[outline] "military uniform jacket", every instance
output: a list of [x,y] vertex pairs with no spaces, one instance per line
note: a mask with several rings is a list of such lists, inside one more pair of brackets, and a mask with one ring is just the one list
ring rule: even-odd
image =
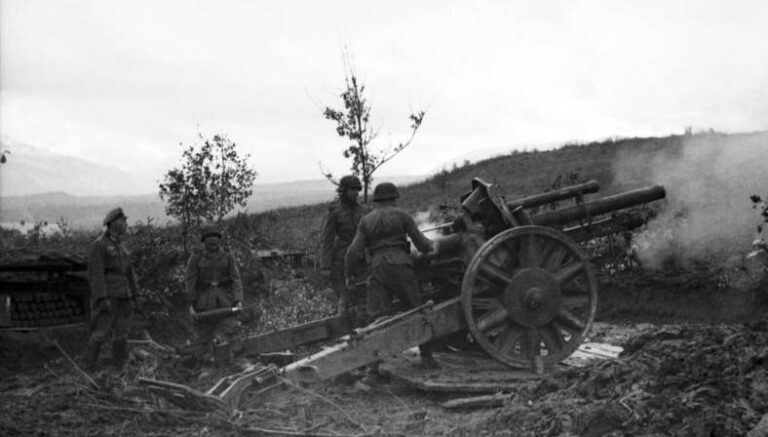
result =
[[102,298],[108,297],[113,298],[129,298],[139,295],[135,273],[129,261],[129,252],[119,240],[105,232],[92,245],[88,268],[88,275],[91,291],[91,301],[95,302]]
[[[209,252],[205,250],[201,250],[192,254],[188,262],[185,277],[185,285],[187,298],[190,303],[195,305],[198,310],[205,310],[232,305],[243,300],[243,293],[242,282],[235,258],[229,251],[222,250],[215,252]],[[207,296],[212,292],[219,294],[223,292],[224,296]]]
[[343,266],[344,260],[344,256],[355,235],[358,223],[365,214],[366,210],[359,204],[349,204],[339,201],[331,206],[322,227],[321,246],[322,246],[321,263],[321,268],[331,268],[335,264]]
[[394,205],[378,205],[373,211],[361,219],[354,238],[346,254],[345,267],[345,272],[349,273],[354,262],[362,256],[364,250],[368,251],[369,261],[372,268],[382,264],[413,264],[410,254],[410,245],[405,237],[408,236],[420,252],[425,253],[432,251],[433,243],[418,228],[413,218],[404,210]]

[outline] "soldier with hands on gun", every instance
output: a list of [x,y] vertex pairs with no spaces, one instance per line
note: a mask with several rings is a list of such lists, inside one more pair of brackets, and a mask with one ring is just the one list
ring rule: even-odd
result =
[[112,336],[112,358],[116,367],[122,369],[128,357],[127,340],[134,308],[133,299],[138,296],[138,288],[135,273],[129,259],[130,255],[120,238],[127,232],[127,218],[122,209],[118,207],[108,213],[103,221],[106,231],[93,243],[88,264],[88,276],[91,292],[91,330],[84,357],[85,367],[92,368],[97,365],[100,350],[107,337]]
[[[360,179],[352,175],[348,175],[341,178],[337,190],[339,199],[331,206],[323,224],[321,236],[321,265],[324,274],[330,281],[339,303],[339,312],[346,315],[350,309],[352,288],[348,287],[345,281],[344,259],[345,254],[355,235],[358,223],[366,211],[358,202],[359,194],[362,188]],[[353,270],[355,276],[359,275],[359,262]]]
[[197,358],[203,361],[213,361],[215,346],[221,345],[221,356],[215,357],[225,363],[229,361],[233,352],[237,352],[241,347],[235,335],[239,325],[235,314],[242,310],[243,292],[241,279],[236,260],[232,254],[221,246],[222,233],[213,225],[205,225],[201,229],[202,250],[195,251],[189,258],[185,274],[185,285],[189,311],[195,326],[197,350]]
[[[420,232],[413,218],[404,210],[395,205],[399,194],[396,186],[389,182],[382,182],[375,187],[373,198],[375,205],[374,209],[360,220],[355,236],[347,251],[345,265],[348,283],[352,280],[350,268],[367,250],[370,264],[366,303],[369,323],[391,312],[393,308],[393,299],[396,295],[400,300],[412,308],[421,304],[418,284],[410,252],[410,245],[406,237],[409,237],[419,251],[423,253],[433,252],[433,242]],[[427,345],[420,345],[421,364],[427,367],[439,367]],[[375,363],[370,370],[373,375],[378,374],[378,367]]]

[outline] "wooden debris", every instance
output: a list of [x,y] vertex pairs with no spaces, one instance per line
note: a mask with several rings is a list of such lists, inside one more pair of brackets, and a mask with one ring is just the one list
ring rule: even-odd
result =
[[62,354],[75,369],[97,390],[101,389],[99,385],[84,371],[78,366],[60,345],[57,340],[53,340],[52,343]]
[[589,342],[587,343],[583,343],[575,352],[565,359],[562,363],[569,366],[576,367],[583,367],[596,360],[613,360],[618,359],[619,355],[623,350],[621,346],[616,346],[604,343],[597,343]]
[[486,356],[458,353],[435,353],[434,356],[441,365],[441,369],[431,369],[423,368],[418,365],[418,356],[407,353],[382,364],[381,371],[391,377],[421,390],[434,392],[483,394],[487,393],[508,392],[516,390],[522,382],[541,378],[541,375],[536,375],[527,370],[514,370],[491,358]]
[[228,405],[233,409],[239,409],[242,397],[246,389],[254,385],[267,385],[272,386],[282,383],[277,378],[278,371],[276,366],[272,365],[264,366],[259,364],[244,372],[223,378],[213,387],[206,394],[210,396],[216,396]]
[[128,345],[136,347],[142,347],[167,354],[172,355],[176,355],[176,350],[169,346],[161,344],[156,342],[150,338],[151,339],[135,340],[128,340]]
[[137,379],[141,385],[147,386],[150,391],[154,394],[163,397],[171,403],[185,410],[202,411],[219,411],[228,414],[232,412],[230,406],[219,398],[196,390],[181,384],[144,378]]
[[480,396],[450,400],[441,404],[444,408],[451,409],[463,409],[480,408],[499,407],[503,405],[507,400],[511,399],[516,395],[512,394],[503,394],[499,393],[497,394]]

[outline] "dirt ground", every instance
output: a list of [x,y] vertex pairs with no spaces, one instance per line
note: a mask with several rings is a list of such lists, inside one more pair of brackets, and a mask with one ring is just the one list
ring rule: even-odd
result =
[[[220,378],[241,371],[249,362],[241,358],[227,368],[211,369],[187,365],[173,354],[134,346],[129,363],[122,372],[108,368],[84,375],[69,358],[77,358],[85,333],[75,329],[44,334],[5,333],[0,340],[0,436],[209,436],[268,435],[349,436],[385,435],[400,436],[440,435],[459,436],[727,436],[760,435],[761,420],[768,411],[768,319],[763,318],[760,289],[738,296],[729,304],[721,295],[711,294],[723,310],[710,313],[704,297],[685,308],[687,289],[675,281],[648,282],[647,278],[631,287],[612,287],[626,294],[605,300],[589,340],[624,347],[619,358],[594,361],[584,367],[562,367],[539,378],[509,378],[497,392],[502,400],[490,406],[468,409],[450,409],[443,406],[445,402],[479,394],[426,392],[395,378],[362,384],[363,372],[308,387],[284,385],[245,402],[242,410],[231,413],[184,410],[156,396],[138,382],[140,377],[180,383],[204,392]],[[655,292],[644,302],[639,295],[651,289]],[[478,369],[463,369],[477,379]],[[445,370],[451,367],[450,360],[441,358]],[[613,292],[610,283],[601,294]]]

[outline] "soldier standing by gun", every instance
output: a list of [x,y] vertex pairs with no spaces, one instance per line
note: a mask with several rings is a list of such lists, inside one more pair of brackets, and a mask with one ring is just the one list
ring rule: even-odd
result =
[[[347,287],[345,280],[344,259],[345,254],[355,235],[358,223],[365,213],[364,209],[358,202],[359,194],[362,187],[360,179],[352,175],[341,177],[337,190],[339,200],[330,207],[323,224],[321,242],[322,249],[321,258],[321,264],[324,275],[328,278],[339,302],[339,313],[348,314],[351,303],[351,288]],[[357,265],[353,270],[355,275],[359,275],[359,269]]]
[[[392,311],[395,296],[412,308],[420,305],[419,288],[410,253],[410,245],[405,237],[409,237],[420,252],[427,253],[433,251],[433,243],[419,231],[414,219],[404,210],[396,206],[396,200],[400,195],[394,183],[382,182],[375,187],[373,197],[375,204],[374,210],[362,218],[358,226],[356,234],[346,254],[345,268],[350,281],[350,269],[354,262],[361,258],[364,250],[368,250],[371,275],[368,280],[367,309],[369,323]],[[430,367],[439,367],[427,346],[419,346],[422,366]],[[371,376],[378,376],[378,362],[371,367]]]
[[[204,247],[191,255],[185,273],[186,294],[189,304],[189,312],[195,324],[196,341],[199,346],[197,356],[200,360],[211,361],[214,357],[214,345],[226,343],[230,350],[224,350],[222,359],[226,362],[230,360],[232,352],[237,352],[240,346],[235,336],[239,323],[234,315],[238,311],[242,310],[243,291],[241,279],[235,258],[230,252],[221,247],[222,233],[213,224],[201,227],[201,237]],[[220,313],[215,317],[206,317],[206,313]]]
[[127,338],[134,309],[132,299],[138,295],[137,281],[129,259],[129,253],[121,241],[121,237],[127,232],[127,218],[122,209],[118,207],[107,214],[103,222],[106,230],[92,245],[88,266],[88,275],[91,292],[91,331],[84,355],[85,367],[92,368],[96,366],[101,346],[110,334],[112,334],[112,357],[116,367],[121,370],[127,359]]

